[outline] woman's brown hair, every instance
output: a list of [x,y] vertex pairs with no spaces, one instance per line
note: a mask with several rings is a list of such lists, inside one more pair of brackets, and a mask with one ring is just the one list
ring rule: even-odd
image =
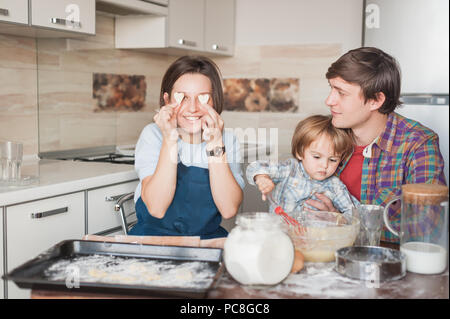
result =
[[350,129],[340,129],[333,126],[332,121],[332,116],[318,115],[314,115],[303,120],[298,123],[294,132],[291,145],[292,147],[292,154],[296,159],[299,156],[303,157],[305,149],[310,146],[313,141],[317,139],[323,134],[324,134],[331,139],[333,145],[335,154],[341,158],[341,160],[344,159],[350,155],[353,149],[353,136]]
[[165,106],[164,93],[167,92],[171,96],[173,85],[183,74],[196,73],[204,75],[210,79],[212,88],[212,94],[213,106],[219,115],[222,111],[223,101],[223,93],[221,75],[217,65],[209,58],[202,56],[183,56],[172,63],[166,72],[162,80],[160,95],[160,106]]
[[401,77],[400,68],[396,60],[388,54],[377,48],[371,47],[362,47],[357,49],[351,50],[342,56],[329,67],[326,77],[328,80],[339,77],[347,82],[357,84],[361,87],[365,102],[370,99],[377,100],[377,93],[382,92],[385,96],[385,100],[382,106],[377,110],[383,114],[388,114],[394,111],[397,106],[401,105],[400,97],[401,87]]

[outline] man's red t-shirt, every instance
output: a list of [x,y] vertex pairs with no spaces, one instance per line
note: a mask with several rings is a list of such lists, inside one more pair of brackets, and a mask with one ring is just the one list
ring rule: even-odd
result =
[[366,146],[354,146],[354,151],[351,157],[343,171],[341,172],[340,177],[341,181],[346,185],[350,193],[356,198],[360,201],[361,195],[361,189],[362,167],[364,159],[363,151]]

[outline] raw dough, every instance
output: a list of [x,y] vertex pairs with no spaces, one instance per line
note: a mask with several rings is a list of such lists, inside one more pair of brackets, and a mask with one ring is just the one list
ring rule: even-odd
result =
[[198,94],[198,99],[201,104],[207,104],[207,103],[209,99],[209,94],[200,94],[199,96]]
[[184,93],[179,92],[175,92],[174,94],[174,98],[178,105],[179,104],[180,104],[184,97]]
[[192,272],[190,270],[183,268],[185,269],[181,268],[183,269],[178,269],[176,273],[176,278],[179,280],[187,281],[191,281],[193,277]]
[[107,276],[108,274],[104,271],[96,269],[89,269],[88,273],[91,277],[98,278],[103,278]]

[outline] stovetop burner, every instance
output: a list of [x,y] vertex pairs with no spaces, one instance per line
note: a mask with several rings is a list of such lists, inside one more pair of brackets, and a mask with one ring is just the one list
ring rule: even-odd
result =
[[118,147],[115,145],[103,145],[105,146],[100,146],[84,148],[63,150],[46,152],[40,152],[39,157],[43,159],[48,159],[69,160],[73,161],[96,162],[100,162],[122,164],[134,165],[134,146],[122,146]]
[[75,161],[98,162],[106,162],[120,164],[129,164],[134,165],[134,157],[135,156],[112,153],[112,154],[101,155],[97,156],[87,157],[76,157],[72,159]]

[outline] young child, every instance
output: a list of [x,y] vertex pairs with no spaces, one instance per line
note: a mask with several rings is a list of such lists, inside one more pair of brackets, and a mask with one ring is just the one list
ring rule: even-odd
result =
[[[282,162],[256,161],[251,163],[247,168],[246,174],[248,181],[251,185],[256,185],[263,195],[263,200],[267,199],[265,195],[271,192],[273,198],[283,209],[287,213],[295,211],[307,210],[311,211],[316,209],[303,202],[311,198],[318,200],[315,193],[322,193],[330,198],[335,206],[340,212],[351,216],[353,206],[358,206],[359,202],[349,192],[344,184],[334,174],[340,162],[351,154],[353,142],[351,135],[347,131],[335,128],[332,124],[332,116],[315,115],[302,120],[296,127],[292,140],[292,153],[293,157]],[[275,208],[271,202],[270,211],[273,212]]]

